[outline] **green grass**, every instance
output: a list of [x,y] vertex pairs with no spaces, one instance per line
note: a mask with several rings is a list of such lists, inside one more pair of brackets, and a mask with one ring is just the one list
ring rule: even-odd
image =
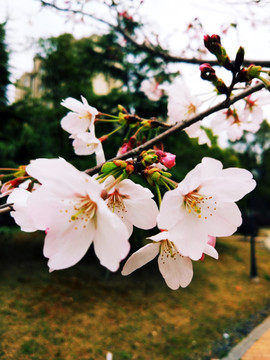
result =
[[[156,262],[152,262],[128,277],[122,277],[120,272],[109,274],[100,266],[90,250],[84,260],[72,268],[52,273],[48,272],[46,261],[42,255],[43,240],[40,235],[10,232],[0,235],[0,267],[1,271],[0,290],[0,359],[9,360],[94,360],[105,359],[107,350],[113,353],[113,360],[165,360],[196,360],[222,356],[249,331],[268,314],[270,303],[269,280],[270,276],[269,261],[270,253],[261,243],[257,243],[257,260],[260,283],[252,283],[249,279],[249,245],[245,242],[237,242],[230,239],[218,239],[217,246],[220,256],[219,262],[210,258],[194,263],[194,279],[188,288],[175,291],[169,290],[158,271]],[[224,333],[230,334],[228,340],[223,337]]]

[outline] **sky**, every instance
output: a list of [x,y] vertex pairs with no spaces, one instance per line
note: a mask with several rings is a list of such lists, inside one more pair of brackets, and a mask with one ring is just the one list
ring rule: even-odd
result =
[[[252,15],[250,11],[243,7],[235,7],[216,0],[189,0],[144,0],[140,8],[140,13],[153,30],[158,33],[160,42],[169,47],[172,53],[177,54],[185,47],[187,40],[184,32],[189,22],[197,16],[202,22],[206,33],[220,33],[221,26],[236,22],[240,25],[237,31],[230,29],[222,41],[224,46],[234,55],[240,44],[245,46],[246,58],[270,59],[269,32],[270,24],[266,23],[260,26],[253,26],[250,22],[246,23],[244,17]],[[38,49],[36,43],[40,37],[56,36],[69,31],[77,38],[87,36],[104,31],[104,27],[98,23],[88,22],[84,23],[69,21],[63,15],[46,8],[41,9],[39,0],[0,0],[0,21],[2,22],[8,19],[7,28],[7,40],[10,51],[10,70],[12,75],[11,80],[15,81],[25,72],[31,71],[33,66],[33,58]],[[256,8],[260,22],[264,22],[265,9]],[[95,13],[104,17],[104,8],[95,7]],[[14,96],[14,87],[10,87],[9,92],[10,102]],[[235,0],[227,0],[230,4],[238,1]]]

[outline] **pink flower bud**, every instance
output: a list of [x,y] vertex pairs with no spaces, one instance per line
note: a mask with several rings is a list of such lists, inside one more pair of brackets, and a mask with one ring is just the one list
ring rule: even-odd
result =
[[176,163],[175,164],[176,155],[173,154],[168,152],[164,152],[160,150],[156,150],[156,154],[158,157],[160,163],[161,163],[168,168],[172,168]]

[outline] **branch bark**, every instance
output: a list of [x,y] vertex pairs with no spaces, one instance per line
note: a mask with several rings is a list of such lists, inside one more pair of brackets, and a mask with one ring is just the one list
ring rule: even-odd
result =
[[[172,55],[166,50],[163,51],[157,48],[155,45],[144,42],[140,43],[118,24],[116,25],[94,15],[87,13],[82,10],[77,10],[65,8],[61,8],[54,3],[50,3],[44,0],[40,0],[41,4],[46,7],[51,7],[61,12],[77,14],[88,17],[94,20],[104,24],[108,26],[120,34],[128,41],[141,50],[151,55],[153,55],[162,59],[167,63],[183,63],[199,65],[203,63],[208,63],[212,66],[220,66],[216,60],[202,59],[192,58],[188,58]],[[248,59],[243,62],[243,66],[248,66],[252,64],[259,65],[263,67],[270,67],[270,61],[264,60],[250,60]]]

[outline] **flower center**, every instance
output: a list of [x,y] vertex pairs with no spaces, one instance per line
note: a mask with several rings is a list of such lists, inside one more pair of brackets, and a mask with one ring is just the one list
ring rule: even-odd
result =
[[80,115],[79,118],[82,119],[89,119],[91,123],[92,118],[92,114],[89,112],[85,113],[84,115]]
[[120,194],[118,190],[116,188],[113,193],[109,194],[107,204],[108,208],[113,212],[117,212],[119,216],[120,214],[122,219],[123,217],[123,213],[126,212],[127,212],[123,199],[126,199],[130,197],[128,195]]
[[177,255],[183,257],[183,255],[181,255],[175,246],[174,243],[167,239],[161,241],[160,252],[161,260],[164,265],[167,258],[168,259],[170,257],[174,259],[175,261]]
[[256,101],[258,100],[252,100],[250,96],[250,95],[244,99],[246,102],[246,106],[249,110],[251,113],[253,109],[253,107],[257,106]]
[[189,213],[197,216],[199,218],[203,218],[207,220],[208,216],[213,216],[213,211],[216,211],[217,202],[214,200],[213,196],[211,196],[207,197],[200,194],[199,194],[196,189],[195,191],[188,193],[184,198],[184,202],[186,209]]
[[187,116],[192,115],[196,113],[197,108],[194,104],[190,103],[187,108],[187,111],[185,115]]
[[86,196],[82,198],[74,204],[73,208],[75,212],[70,218],[71,221],[79,220],[87,222],[95,217],[95,216],[97,209],[97,204],[93,201],[91,199],[87,194]]
[[231,117],[233,117],[233,123],[231,124],[240,124],[241,122],[237,113],[236,110],[232,110],[230,107],[225,113],[226,114],[226,118],[229,119]]

